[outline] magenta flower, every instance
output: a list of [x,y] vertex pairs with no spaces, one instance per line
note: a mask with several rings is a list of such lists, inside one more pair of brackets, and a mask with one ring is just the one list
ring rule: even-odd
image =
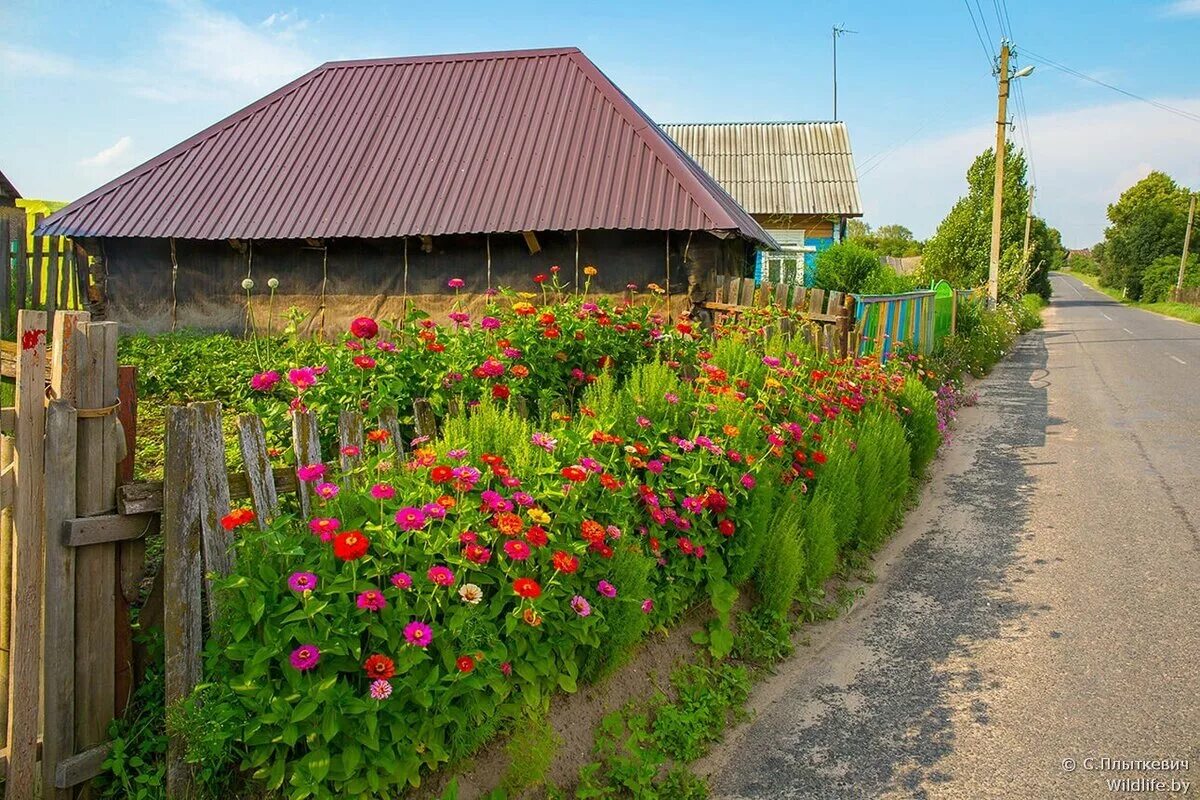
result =
[[443,565],[436,565],[429,568],[427,576],[430,581],[439,586],[448,587],[454,583],[455,577],[453,572],[447,567]]
[[665,393],[664,398],[669,404],[677,404],[680,400],[679,396],[673,393],[667,392],[669,393]]
[[501,326],[501,322],[498,318],[490,316],[486,316],[480,319],[480,326],[486,330],[496,330]]
[[305,482],[310,482],[318,480],[324,476],[326,469],[324,464],[318,463],[316,464],[306,465],[298,467],[296,471],[299,480]]
[[654,603],[652,599],[648,598],[643,601],[641,605],[641,609],[644,614],[648,614],[652,612],[654,608]]
[[611,599],[617,597],[617,590],[612,584],[604,580],[600,580],[597,585],[596,590],[603,596]]
[[455,449],[448,451],[447,455],[451,460],[460,461],[469,455],[468,451],[464,449]]
[[651,426],[651,420],[643,416],[638,416],[636,420],[637,424],[641,427],[646,428]]
[[579,616],[584,617],[590,615],[591,611],[590,603],[583,596],[575,595],[570,601],[570,606]]
[[252,377],[250,383],[252,389],[256,391],[267,392],[273,389],[281,379],[280,373],[274,370],[270,370],[256,374]]
[[375,589],[371,589],[360,593],[357,597],[356,602],[357,606],[361,609],[374,612],[380,611],[387,606],[387,602],[382,592]]
[[314,518],[309,522],[309,526],[312,533],[319,536],[324,543],[330,541],[340,528],[340,521],[336,518]]
[[754,489],[756,485],[756,480],[751,474],[746,473],[741,476],[740,481],[743,486],[748,490]]
[[421,510],[425,515],[427,519],[443,519],[446,515],[446,509],[435,501],[424,505]]
[[531,552],[530,548],[525,541],[516,539],[505,541],[503,548],[507,556],[516,561],[523,561],[527,559]]
[[451,278],[447,283],[448,288],[455,289],[462,289],[465,285],[465,281],[461,278]]
[[314,645],[301,645],[292,652],[290,656],[290,662],[293,668],[302,672],[310,670],[316,667],[319,661],[320,656],[320,652],[318,647]]
[[379,483],[372,486],[370,491],[371,496],[378,500],[383,500],[392,499],[396,493],[395,488],[388,484]]
[[312,387],[316,382],[318,373],[317,369],[310,367],[302,367],[289,370],[288,375],[288,380],[299,392]]
[[314,492],[320,497],[325,500],[330,500],[337,496],[340,490],[337,485],[329,482],[324,482],[317,484],[314,488]]
[[433,633],[431,628],[428,624],[418,621],[414,621],[406,625],[403,631],[406,640],[409,644],[423,648],[427,647],[433,638]]
[[531,443],[552,454],[557,446],[557,440],[552,437],[548,434],[543,432],[535,432],[531,438]]
[[768,356],[763,356],[761,360],[763,364],[769,367],[775,368],[780,366],[781,362],[778,357]]
[[411,588],[413,582],[411,576],[405,572],[397,572],[392,575],[390,579],[392,584],[399,589],[404,590]]
[[378,340],[375,345],[377,349],[383,352],[392,352],[396,350],[396,345],[390,341],[382,340]]
[[403,530],[408,531],[420,530],[424,525],[427,520],[424,512],[420,509],[411,506],[402,508],[396,512],[395,519],[396,524]]
[[315,590],[318,583],[318,577],[314,574],[310,572],[295,572],[288,578],[288,586],[294,592],[301,594]]
[[381,679],[377,679],[370,684],[369,689],[369,694],[372,699],[379,701],[385,700],[392,694],[393,688],[389,681]]

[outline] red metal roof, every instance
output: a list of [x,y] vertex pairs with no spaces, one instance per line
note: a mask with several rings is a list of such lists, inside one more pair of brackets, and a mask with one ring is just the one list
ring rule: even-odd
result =
[[169,237],[203,239],[364,238],[465,233],[606,229],[732,231],[773,246],[773,242],[745,211],[577,48],[329,62],[60,210],[41,225],[40,232],[85,237]]

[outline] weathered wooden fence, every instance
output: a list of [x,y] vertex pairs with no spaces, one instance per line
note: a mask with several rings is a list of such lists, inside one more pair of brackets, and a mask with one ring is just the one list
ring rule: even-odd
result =
[[757,285],[753,278],[718,276],[717,281],[716,301],[702,304],[705,309],[719,313],[738,315],[750,309],[771,307],[790,314],[779,321],[784,331],[807,339],[812,345],[836,357],[844,357],[850,350],[850,336],[853,325],[853,304],[848,295],[786,282],[774,283],[767,281]]
[[0,248],[4,256],[0,261],[0,338],[10,338],[14,329],[17,309],[46,310],[51,328],[55,312],[60,309],[83,309],[85,300],[82,288],[88,285],[88,258],[69,238],[58,236],[34,236],[31,231],[44,219],[44,214],[35,214],[23,221],[15,217],[0,217]]
[[1200,305],[1200,287],[1192,286],[1187,286],[1180,288],[1173,288],[1171,291],[1171,299],[1173,302],[1190,304],[1195,305]]
[[129,403],[121,404],[116,322],[91,323],[86,312],[58,312],[48,337],[47,311],[18,310],[16,345],[6,344],[0,372],[15,380],[14,406],[0,411],[3,445],[0,449],[0,507],[6,509],[0,519],[0,636],[7,645],[0,655],[3,748],[0,752],[7,799],[88,797],[88,788],[77,789],[95,776],[108,752],[106,737],[109,723],[124,707],[131,689],[128,602],[136,598],[144,561],[139,540],[152,520],[114,514],[119,471],[125,469],[127,443],[119,417],[127,415]]

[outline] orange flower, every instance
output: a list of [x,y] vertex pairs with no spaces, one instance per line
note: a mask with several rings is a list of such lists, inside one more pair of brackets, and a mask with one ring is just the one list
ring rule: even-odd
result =
[[233,510],[221,519],[221,524],[224,529],[228,531],[232,531],[255,520],[255,514],[250,508],[239,508]]
[[536,580],[527,577],[523,577],[515,580],[513,584],[513,590],[519,596],[525,599],[534,599],[540,596],[542,592],[541,586]]
[[494,520],[495,525],[500,532],[506,536],[515,536],[521,533],[524,527],[524,523],[518,515],[508,512],[497,514]]
[[391,437],[390,432],[385,429],[373,429],[367,433],[367,440],[373,443],[379,444],[383,444],[389,441]]
[[524,609],[522,616],[524,621],[531,626],[536,627],[541,626],[542,618],[533,607],[528,607]]

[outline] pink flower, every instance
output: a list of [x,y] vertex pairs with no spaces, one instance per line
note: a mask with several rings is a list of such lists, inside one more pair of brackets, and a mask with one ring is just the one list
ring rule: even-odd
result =
[[641,605],[641,609],[644,614],[648,614],[652,612],[654,608],[654,603],[652,599],[648,598],[643,601]]
[[664,398],[669,404],[677,404],[680,399],[676,394],[668,392],[669,393],[665,393]]
[[433,502],[424,505],[421,510],[425,515],[427,519],[443,519],[446,515],[446,509],[437,503]]
[[317,464],[306,465],[298,467],[296,471],[298,479],[303,482],[310,482],[318,480],[325,474],[326,468],[324,464],[319,463]]
[[637,424],[641,427],[646,428],[651,426],[651,420],[650,420],[644,416],[638,416],[636,420]]
[[462,289],[465,285],[465,281],[461,278],[456,277],[448,280],[447,284],[448,288],[455,289]]
[[317,378],[317,371],[312,367],[302,367],[289,370],[288,375],[288,380],[298,391],[302,391],[315,385]]
[[781,363],[780,359],[776,357],[770,356],[763,356],[761,360],[763,364],[772,367],[779,367]]
[[355,319],[351,322],[350,329],[351,334],[357,338],[362,339],[369,339],[373,338],[378,334],[379,328],[378,323],[372,318],[363,316]]
[[428,624],[418,621],[414,621],[406,625],[403,631],[406,641],[412,645],[423,648],[427,647],[432,639],[433,635],[432,629]]
[[512,672],[512,668],[511,663],[506,661],[500,665],[500,670],[505,677],[510,676]]
[[389,681],[381,679],[377,679],[370,684],[369,689],[369,694],[372,699],[379,701],[385,700],[392,694],[393,688]]
[[512,539],[505,542],[503,548],[507,556],[512,559],[518,561],[524,561],[529,557],[531,550],[527,543],[522,540]]
[[455,578],[454,574],[448,567],[441,565],[436,565],[429,568],[427,576],[430,581],[439,586],[448,587],[454,583]]
[[274,370],[270,370],[254,375],[251,379],[250,384],[252,389],[256,391],[265,392],[269,391],[275,387],[281,379],[280,373]]
[[395,517],[395,522],[402,530],[409,531],[418,530],[422,528],[426,521],[426,516],[422,510],[414,507],[405,507],[397,511]]
[[392,352],[396,350],[396,345],[390,341],[382,340],[378,340],[375,345],[378,350],[384,352]]
[[488,330],[497,330],[501,325],[501,321],[497,318],[490,316],[481,317],[480,324],[481,328]]
[[383,500],[392,499],[396,493],[395,488],[388,484],[378,483],[372,486],[370,490],[371,496],[378,500]]
[[337,485],[329,482],[324,482],[317,484],[314,488],[314,492],[320,497],[325,500],[330,500],[337,496],[340,490]]
[[297,594],[301,594],[315,590],[318,583],[318,577],[314,574],[310,572],[295,572],[288,578],[288,585],[291,590]]
[[338,531],[340,527],[340,521],[336,518],[315,518],[309,522],[309,527],[313,534],[321,537],[322,541],[329,542]]
[[398,589],[405,590],[411,588],[413,582],[411,576],[405,572],[397,572],[392,575],[390,579],[392,584]]
[[362,609],[374,612],[380,611],[388,604],[382,592],[375,589],[371,589],[360,593],[357,597],[356,602],[357,606]]
[[591,608],[589,603],[583,596],[575,595],[570,601],[570,606],[580,617],[585,617],[591,614]]
[[596,589],[602,595],[608,598],[615,598],[617,594],[617,590],[612,584],[604,580],[598,582]]
[[662,474],[665,464],[660,460],[654,459],[646,463],[646,469],[655,474]]
[[756,481],[752,475],[748,473],[746,473],[741,476],[740,481],[743,486],[748,490],[754,489],[756,485]]
[[290,656],[290,662],[293,668],[302,672],[310,670],[316,667],[319,661],[320,655],[320,651],[318,647],[314,645],[301,645],[292,652]]

